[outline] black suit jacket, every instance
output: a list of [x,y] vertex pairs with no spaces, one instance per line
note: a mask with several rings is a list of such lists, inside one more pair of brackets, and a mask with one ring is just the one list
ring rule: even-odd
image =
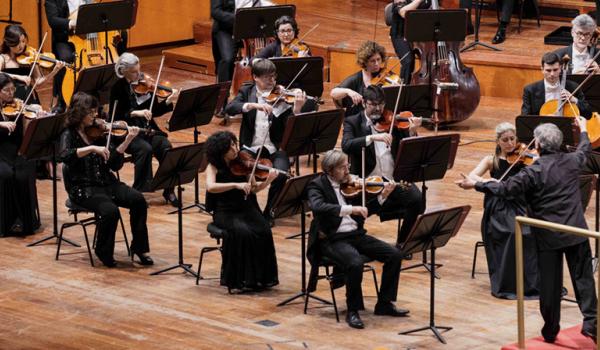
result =
[[[544,80],[541,80],[528,85],[524,88],[522,100],[521,115],[539,115],[540,110],[545,101],[545,91]],[[590,118],[592,113],[590,105],[587,102],[582,92],[581,91],[574,95],[578,100],[577,105],[580,111],[581,115],[588,119]],[[577,84],[571,81],[567,81],[565,89],[571,92],[575,90],[577,86]]]
[[[558,49],[554,51],[558,56],[562,58],[565,55],[567,55],[571,58],[573,58],[573,50],[572,45],[571,45]],[[593,47],[588,47],[588,51],[590,54],[592,58],[597,52],[596,48],[592,46]],[[569,64],[567,74],[572,74],[572,64]],[[596,62],[600,64],[600,57],[596,58]]]
[[52,30],[52,43],[63,42],[68,42],[69,30],[69,9],[67,0],[45,0],[45,10],[48,23]]
[[[348,117],[344,120],[342,146],[342,150],[350,156],[351,169],[351,173],[357,175],[361,176],[361,150],[366,144],[366,136],[372,135],[372,131],[368,124],[363,110],[357,114]],[[370,174],[376,166],[376,155],[374,141],[366,148],[365,159],[365,167],[366,175]],[[393,141],[391,147],[391,152],[394,159],[398,149],[399,144],[402,138],[409,136],[409,131],[393,130]]]
[[[230,115],[243,114],[239,137],[240,145],[251,146],[255,132],[256,110],[251,110],[248,112],[243,113],[242,110],[244,103],[257,103],[258,100],[256,94],[255,84],[248,84],[242,86],[236,96],[225,108],[225,112]],[[277,117],[274,117],[269,130],[269,136],[276,148],[279,148],[284,132],[288,116],[294,111],[290,108]]]
[[234,24],[235,16],[235,0],[211,0],[211,17],[213,20],[212,32],[223,31],[232,33]]

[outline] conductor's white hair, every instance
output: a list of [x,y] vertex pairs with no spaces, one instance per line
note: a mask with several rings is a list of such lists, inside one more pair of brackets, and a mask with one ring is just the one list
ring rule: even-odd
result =
[[131,53],[125,52],[118,59],[116,64],[115,65],[115,70],[117,77],[122,78],[124,77],[124,74],[126,70],[138,64],[139,64],[139,58],[135,55]]
[[558,151],[563,141],[563,135],[559,128],[555,124],[545,123],[537,126],[534,131],[534,137],[537,139],[539,146],[542,150],[554,152]]

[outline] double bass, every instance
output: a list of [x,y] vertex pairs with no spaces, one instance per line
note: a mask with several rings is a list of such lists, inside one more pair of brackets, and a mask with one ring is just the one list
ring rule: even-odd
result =
[[[480,85],[472,69],[462,63],[459,53],[459,46],[461,42],[441,42],[416,42],[412,44],[420,60],[420,69],[412,75],[412,84],[431,84],[433,89],[434,107],[437,111],[438,124],[446,124],[460,122],[470,117],[478,106],[480,99]],[[440,10],[438,0],[432,0],[431,10]]]

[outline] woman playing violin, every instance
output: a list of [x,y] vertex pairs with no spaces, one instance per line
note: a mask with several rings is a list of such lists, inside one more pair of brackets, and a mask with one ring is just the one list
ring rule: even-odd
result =
[[[11,235],[26,235],[33,234],[40,226],[40,219],[37,214],[38,210],[38,204],[35,174],[35,162],[24,159],[18,152],[23,136],[23,124],[24,118],[20,118],[17,122],[8,119],[3,114],[0,120],[0,202],[0,237]],[[13,102],[16,89],[12,80],[6,73],[0,73],[0,107]]]
[[[61,61],[57,61],[50,73],[44,76],[37,65],[30,76],[31,65],[23,66],[17,62],[17,57],[25,52],[28,47],[28,37],[24,28],[19,25],[10,25],[5,28],[4,37],[0,51],[0,70],[9,75],[15,83],[16,89],[15,96],[23,100],[25,100],[35,82],[38,86],[48,81],[52,81],[52,79],[66,64]],[[39,104],[40,102],[36,92],[30,99],[29,103]]]
[[207,210],[213,213],[213,219],[216,225],[228,231],[223,242],[221,276],[221,284],[231,289],[243,290],[259,290],[277,285],[278,277],[276,257],[272,234],[269,223],[262,214],[256,199],[256,193],[266,188],[277,177],[277,173],[274,169],[270,170],[267,179],[263,182],[248,181],[247,177],[233,175],[229,167],[238,156],[238,141],[233,133],[226,131],[220,131],[210,136],[206,142],[206,150],[209,163],[206,172],[207,204]]
[[[499,298],[514,299],[516,295],[514,246],[515,216],[527,214],[527,204],[522,196],[508,198],[504,198],[486,193],[484,200],[484,211],[481,224],[481,231],[487,258],[492,295]],[[511,158],[511,154],[518,154],[519,150],[515,128],[512,124],[505,122],[496,126],[496,148],[494,154],[484,157],[477,166],[470,172],[469,176],[480,181],[493,181],[501,178],[511,165],[507,158]],[[535,299],[538,295],[537,278],[537,258],[535,242],[530,234],[523,235],[524,242],[525,270],[525,295]],[[510,177],[519,172],[523,166],[523,162],[514,165],[506,176]],[[482,176],[489,172],[491,179],[487,179]]]
[[[110,95],[110,109],[109,114],[111,114],[115,101],[117,101],[117,108],[114,120],[125,120],[128,125],[154,129],[158,132],[153,135],[146,134],[140,135],[133,140],[126,152],[133,154],[134,168],[134,182],[132,187],[137,190],[143,192],[149,191],[153,175],[152,170],[152,159],[153,155],[161,162],[167,150],[172,147],[165,133],[160,130],[153,117],[161,116],[173,110],[173,104],[179,95],[177,90],[164,100],[160,100],[157,96],[153,96],[153,89],[148,89],[147,93],[137,95],[133,85],[149,78],[141,72],[139,58],[132,53],[124,53],[119,58],[115,66],[116,75],[120,78],[112,87]],[[164,189],[163,196],[167,202],[176,207],[178,206],[178,200],[172,188]],[[149,110],[152,98],[154,98],[152,111]]]
[[311,56],[310,48],[304,43],[298,40],[299,29],[294,18],[289,16],[282,16],[276,20],[274,26],[275,28],[276,40],[262,49],[255,57],[259,58],[284,57],[306,57]]

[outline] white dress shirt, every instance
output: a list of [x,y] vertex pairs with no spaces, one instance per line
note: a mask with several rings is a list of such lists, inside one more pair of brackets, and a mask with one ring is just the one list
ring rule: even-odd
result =
[[545,93],[545,100],[546,102],[552,100],[560,100],[561,91],[561,87],[560,83],[557,83],[553,85],[548,83],[545,79],[544,81]]
[[69,13],[72,13],[78,10],[79,6],[87,3],[86,0],[68,0]]
[[[277,150],[270,137],[269,132],[269,124],[268,115],[264,112],[260,110],[256,110],[255,131],[253,139],[250,147],[255,154],[259,149],[266,137],[266,140],[264,146],[271,154],[275,153]],[[273,116],[276,118],[292,106],[285,103],[278,103],[276,107],[273,108]],[[257,99],[257,103],[262,104],[266,103],[264,96],[268,95],[270,91],[262,91],[255,87]],[[248,103],[245,103],[242,108],[243,112],[249,112]]]
[[269,6],[273,6],[272,2],[268,0],[235,0],[235,9],[242,8],[256,7]]
[[[383,142],[375,142],[374,145],[376,156],[376,165],[372,171],[368,176],[381,176],[387,179],[393,179],[394,165],[394,160],[391,151],[391,147],[389,147]],[[378,133],[374,128],[374,126],[372,122],[369,118],[365,116],[367,123],[371,130],[372,134]],[[374,142],[371,138],[367,136],[366,141],[366,147],[370,146]]]
[[572,46],[572,51],[573,55],[572,60],[572,70],[573,74],[584,74],[587,67],[587,64],[591,57],[588,51],[588,48],[586,47],[583,52],[577,50],[574,44]]
[[349,216],[352,212],[352,205],[348,205],[345,199],[340,191],[340,184],[328,175],[327,177],[331,184],[337,197],[338,203],[341,207],[339,216],[343,218],[336,232],[339,233],[346,232],[350,232],[354,231],[358,229],[358,225],[356,221]]

